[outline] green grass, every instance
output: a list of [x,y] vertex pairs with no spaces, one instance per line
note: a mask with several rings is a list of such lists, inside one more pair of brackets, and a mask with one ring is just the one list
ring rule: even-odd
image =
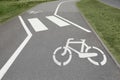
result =
[[0,23],[5,21],[12,17],[17,15],[30,8],[38,4],[48,1],[54,1],[52,0],[35,0],[37,1],[33,0],[32,1],[28,0],[17,0],[19,1],[15,0],[7,0],[9,1],[5,0],[0,0]]
[[81,11],[87,19],[88,21],[92,26],[101,38],[103,41],[107,46],[111,52],[115,57],[118,62],[120,63],[120,9],[117,9],[104,4],[96,0],[81,0],[81,1],[77,3],[77,5]]

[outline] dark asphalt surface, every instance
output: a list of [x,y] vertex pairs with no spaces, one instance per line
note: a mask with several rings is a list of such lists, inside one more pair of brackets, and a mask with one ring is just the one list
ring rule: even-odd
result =
[[[33,35],[32,37],[20,54],[9,69],[2,79],[3,80],[120,80],[120,72],[118,68],[115,63],[110,56],[96,36],[94,32],[92,30],[87,24],[85,20],[84,20],[75,4],[75,1],[71,2],[67,2],[61,5],[61,6],[58,11],[58,15],[59,15],[83,27],[93,32],[89,33],[88,33],[83,30],[78,28],[73,25],[66,26],[64,27],[60,27],[50,21],[45,17],[53,15],[56,8],[60,2],[66,0],[61,0],[61,1],[57,1],[41,4],[24,13],[21,15],[23,19]],[[79,58],[77,54],[74,53],[76,52],[72,52],[72,59],[70,63],[68,65],[64,66],[59,66],[55,63],[54,62],[52,57],[53,55],[54,50],[60,46],[65,46],[66,42],[68,38],[75,38],[75,40],[86,39],[86,41],[87,45],[91,46],[95,46],[102,50],[105,54],[107,57],[107,62],[105,65],[101,66],[97,66],[91,63],[85,58],[86,59]],[[12,54],[26,37],[27,35],[21,23],[20,22],[18,17],[16,17],[0,26],[0,53],[0,65],[1,69],[2,67],[6,62]],[[31,19],[29,18],[38,18],[47,26],[48,30],[46,31],[35,32],[30,24],[27,19]],[[33,10],[37,11],[39,10],[43,11],[37,14],[29,14],[28,12]],[[72,46],[76,49],[80,49],[80,45],[70,45]],[[102,58],[102,56],[98,56],[95,60],[100,61]],[[65,59],[68,57],[67,55]]]
[[120,0],[98,0],[104,3],[113,7],[118,8],[120,9]]
[[26,37],[27,35],[25,31],[18,18],[19,17],[16,17],[10,20],[5,23],[1,24],[0,29],[0,68],[2,68],[2,67],[11,56],[18,47],[23,41]]

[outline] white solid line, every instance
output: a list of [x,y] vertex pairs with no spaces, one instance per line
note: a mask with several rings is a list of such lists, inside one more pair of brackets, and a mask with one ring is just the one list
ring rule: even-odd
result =
[[20,21],[23,26],[25,30],[28,35],[28,36],[32,36],[32,34],[25,23],[21,16],[18,16],[20,20]]
[[91,31],[80,26],[79,25],[72,22],[58,15],[54,15],[56,16],[69,23],[83,30],[87,32],[91,32]]
[[62,20],[54,16],[47,16],[46,18],[48,19],[59,26],[62,27],[70,25],[71,24],[69,24]]
[[33,28],[36,32],[40,31],[44,31],[49,29],[37,18],[30,18],[32,19],[28,19],[28,20],[32,26]]
[[67,0],[69,1],[64,1],[59,3],[54,13],[54,15],[57,15],[57,13],[61,5],[66,2],[74,1],[76,0]]
[[64,1],[59,3],[54,13],[55,16],[71,24],[87,32],[92,32],[90,30],[83,28],[83,27],[76,24],[71,21],[68,20],[58,15],[57,14],[60,7],[63,3],[67,2],[76,1],[74,0],[70,0],[68,1]]
[[54,13],[54,15],[56,15],[58,11],[58,10],[62,3],[67,2],[65,1],[60,3],[59,3]]
[[13,63],[16,59],[25,46],[28,42],[32,36],[32,34],[27,27],[23,20],[21,16],[19,16],[20,21],[22,24],[25,30],[28,35],[25,40],[24,40],[13,54],[5,64],[1,69],[0,72],[0,80],[1,80],[8,70]]

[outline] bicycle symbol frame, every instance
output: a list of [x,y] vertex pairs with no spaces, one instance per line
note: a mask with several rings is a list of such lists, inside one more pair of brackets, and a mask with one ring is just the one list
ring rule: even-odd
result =
[[[84,42],[87,40],[83,39],[79,39],[82,41],[74,41],[74,38],[69,38],[67,41],[65,46],[63,47],[59,47],[54,51],[53,55],[53,59],[56,64],[60,66],[63,66],[61,65],[66,66],[69,62],[70,64],[70,62],[72,58],[72,51],[78,54],[79,58],[86,58],[93,64],[98,66],[101,65],[101,66],[105,65],[107,61],[107,57],[106,56],[102,50],[94,46],[93,47],[89,46]],[[63,63],[57,60],[56,55],[58,51],[62,49],[63,48],[64,49],[63,54],[62,52],[61,56],[65,56],[67,53],[68,52],[69,53],[69,57],[68,60],[67,60],[64,62]],[[92,59],[92,57],[94,57],[98,56],[98,53],[93,52],[92,54],[92,52],[88,52],[88,50],[89,50],[92,49],[96,50],[102,54],[103,60],[100,62],[98,62]],[[75,49],[69,46],[71,44],[81,44],[81,48],[80,51],[78,51]],[[86,46],[86,50],[85,48]]]

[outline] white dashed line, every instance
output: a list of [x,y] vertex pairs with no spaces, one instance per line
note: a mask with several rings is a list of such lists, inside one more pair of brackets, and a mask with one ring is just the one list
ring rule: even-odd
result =
[[48,19],[59,26],[62,27],[70,25],[71,24],[69,24],[62,20],[54,16],[47,16],[46,18]]
[[37,18],[30,18],[32,19],[28,19],[28,20],[32,26],[33,28],[36,32],[48,30],[48,28]]

